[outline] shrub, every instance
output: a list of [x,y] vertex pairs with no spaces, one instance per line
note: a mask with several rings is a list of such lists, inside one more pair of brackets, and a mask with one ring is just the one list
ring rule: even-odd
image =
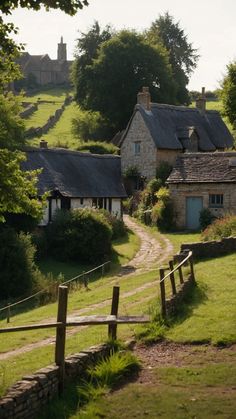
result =
[[217,219],[202,232],[202,238],[204,241],[211,240],[217,240],[221,239],[225,237],[234,236],[236,236],[236,216],[234,215],[228,215],[223,218],[219,219]]
[[0,266],[1,274],[0,279],[1,295],[1,299],[20,296],[29,292],[35,287],[41,273],[37,269],[34,261],[35,249],[31,242],[30,236],[23,233],[17,234],[11,227],[2,227],[0,233],[0,239],[1,243],[0,252]]
[[84,141],[93,140],[100,140],[108,137],[108,133],[107,126],[106,122],[99,112],[90,111],[84,110],[79,109],[77,117],[72,119],[72,132],[74,136]]
[[201,210],[199,220],[202,231],[203,230],[207,228],[207,226],[211,224],[215,218],[215,216],[211,213],[210,209],[206,208],[205,208]]
[[111,242],[112,230],[103,214],[97,210],[91,209],[79,209],[71,211],[64,211],[60,210],[56,212],[54,219],[50,225],[46,228],[49,250],[50,254],[57,259],[64,260],[74,260],[89,263],[94,263],[101,262],[109,256],[111,249]]
[[160,180],[162,186],[164,185],[172,170],[172,167],[168,162],[164,161],[162,162],[160,162],[160,163],[156,170],[156,178]]
[[162,187],[156,194],[158,201],[153,207],[152,210],[151,219],[152,217],[152,222],[157,225],[157,227],[161,230],[167,230],[167,231],[173,228],[174,226],[174,215],[173,206],[169,196],[169,190],[166,188]]
[[123,236],[127,233],[127,230],[123,220],[119,218],[105,210],[100,210],[104,215],[112,230],[112,239],[116,239]]
[[90,152],[96,154],[118,154],[118,149],[115,145],[108,143],[100,141],[87,141],[89,142],[82,143],[77,147],[77,151],[86,152]]

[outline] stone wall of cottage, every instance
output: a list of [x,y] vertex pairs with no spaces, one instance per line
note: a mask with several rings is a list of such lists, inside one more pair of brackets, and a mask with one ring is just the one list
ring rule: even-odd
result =
[[[150,134],[147,129],[143,119],[140,113],[136,112],[133,119],[126,137],[121,147],[121,163],[122,173],[124,173],[128,168],[133,167],[137,167],[141,174],[147,178],[148,180],[155,177],[156,173],[156,148]],[[134,144],[136,142],[140,142],[140,154],[135,155]]]
[[[213,215],[217,217],[223,216],[225,214],[230,212],[232,213],[236,213],[236,191],[235,184],[219,183],[220,184],[201,183],[203,184],[169,184],[170,194],[174,207],[175,215],[176,219],[176,223],[178,227],[183,228],[186,226],[186,197],[202,197],[203,201],[203,208],[208,208],[210,209]],[[224,203],[223,208],[209,208],[209,197],[210,194],[223,194]]]
[[[156,169],[159,164],[164,161],[173,166],[177,156],[181,152],[178,150],[165,150],[157,149],[149,132],[140,113],[136,112],[128,131],[127,135],[121,147],[121,163],[122,173],[125,173],[126,170],[131,167],[137,167],[141,173],[148,181],[156,176]],[[140,154],[135,154],[134,142],[140,142]]]

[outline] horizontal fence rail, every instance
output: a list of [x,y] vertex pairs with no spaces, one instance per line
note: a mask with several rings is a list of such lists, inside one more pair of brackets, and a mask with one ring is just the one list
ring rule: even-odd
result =
[[39,324],[25,325],[13,327],[0,328],[0,334],[7,333],[49,328],[56,328],[55,360],[56,365],[59,366],[59,393],[62,393],[64,388],[65,374],[65,354],[66,332],[67,327],[95,326],[108,325],[108,337],[117,340],[117,325],[122,324],[142,324],[150,322],[150,317],[141,315],[137,316],[118,316],[119,298],[119,287],[114,285],[113,290],[111,308],[111,314],[106,316],[95,315],[91,316],[77,316],[67,317],[68,287],[69,286],[61,285],[58,288],[58,303],[57,322],[52,322]]
[[[111,262],[109,261],[108,261],[88,271],[82,273],[62,283],[58,284],[55,281],[55,285],[58,287],[60,285],[68,285],[75,281],[78,281],[81,277],[83,280],[83,284],[87,290],[88,288],[88,279],[85,277],[90,274],[95,272],[100,269],[101,269],[101,276],[103,277],[105,273],[106,266],[109,266]],[[10,322],[11,314],[11,310],[12,308],[24,303],[25,302],[30,300],[49,291],[51,287],[49,286],[31,295],[16,302],[7,304],[5,307],[0,308],[0,313],[6,311],[6,318],[8,324]]]

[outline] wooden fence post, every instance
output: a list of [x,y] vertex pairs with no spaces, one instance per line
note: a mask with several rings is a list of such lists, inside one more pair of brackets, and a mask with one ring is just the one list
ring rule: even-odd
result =
[[165,291],[165,284],[163,280],[164,276],[164,269],[159,269],[160,277],[160,284],[161,302],[161,312],[163,317],[167,316],[166,315],[166,308]]
[[[172,294],[175,295],[176,295],[176,288],[175,281],[174,272],[170,273],[170,278],[172,290]],[[170,262],[169,260],[169,265],[170,271],[173,271],[174,269],[174,264],[172,260]]]
[[57,322],[62,322],[64,326],[58,327],[57,326],[56,335],[55,360],[56,365],[59,366],[59,394],[62,394],[64,388],[65,370],[65,349],[66,327],[67,308],[68,294],[68,286],[59,286],[58,291],[58,305]]
[[[111,315],[113,315],[117,316],[118,314],[119,299],[119,295],[120,287],[118,286],[114,286],[113,289],[112,301],[111,310]],[[116,340],[117,338],[117,324],[110,324],[112,325],[108,325],[108,337],[112,339],[112,340]]]
[[10,313],[11,315],[10,310],[10,303],[8,303],[7,312],[7,323],[11,322],[10,321]]
[[191,276],[191,281],[194,282],[195,282],[195,278],[193,264],[193,256],[191,255],[189,259],[190,268]]
[[183,284],[184,282],[182,268],[182,266],[179,266],[178,270],[179,274],[180,284]]

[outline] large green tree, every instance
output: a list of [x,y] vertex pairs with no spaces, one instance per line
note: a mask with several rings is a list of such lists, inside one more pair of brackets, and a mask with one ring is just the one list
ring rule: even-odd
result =
[[22,46],[17,44],[13,41],[12,36],[17,30],[12,23],[5,23],[3,17],[5,15],[11,14],[11,11],[18,7],[30,9],[39,10],[43,5],[47,9],[60,9],[71,15],[75,14],[78,9],[88,4],[86,0],[13,0],[1,0],[0,5],[0,11],[3,15],[0,16],[0,222],[4,221],[4,215],[6,212],[17,213],[25,213],[35,217],[39,217],[42,209],[42,203],[37,198],[37,190],[36,185],[38,171],[27,172],[21,171],[21,163],[24,159],[24,155],[19,150],[24,144],[24,127],[19,115],[19,101],[8,90],[8,85],[20,75],[19,67],[15,63],[16,58],[22,49]]
[[77,44],[76,49],[75,58],[72,69],[72,78],[74,82],[75,90],[75,99],[79,102],[84,103],[86,99],[87,91],[87,82],[88,80],[86,71],[86,67],[92,64],[93,60],[98,56],[99,49],[102,43],[110,39],[114,33],[111,27],[108,24],[103,30],[96,20],[90,29],[89,29],[87,33],[81,33],[79,38],[77,40]]
[[97,58],[93,59],[91,63],[83,68],[83,78],[86,84],[86,91],[84,91],[78,80],[74,80],[77,87],[77,100],[82,108],[97,111],[105,118],[111,129],[110,136],[125,127],[132,113],[138,91],[144,86],[149,86],[153,101],[172,103],[176,102],[175,93],[175,85],[165,49],[159,45],[154,46],[147,43],[142,36],[133,31],[124,30],[116,34],[110,39],[102,43],[97,51]]
[[146,33],[147,38],[151,43],[158,44],[162,44],[168,52],[169,56],[169,61],[172,68],[174,78],[177,85],[177,99],[180,105],[189,103],[189,97],[187,89],[187,85],[189,81],[190,76],[196,67],[199,56],[196,49],[194,49],[192,43],[188,42],[188,38],[183,29],[181,29],[179,22],[174,22],[174,18],[167,12],[163,15],[160,15],[158,19],[153,22],[150,28]]
[[236,61],[227,65],[227,70],[226,75],[225,75],[221,84],[221,95],[223,103],[224,112],[235,129],[236,129]]

